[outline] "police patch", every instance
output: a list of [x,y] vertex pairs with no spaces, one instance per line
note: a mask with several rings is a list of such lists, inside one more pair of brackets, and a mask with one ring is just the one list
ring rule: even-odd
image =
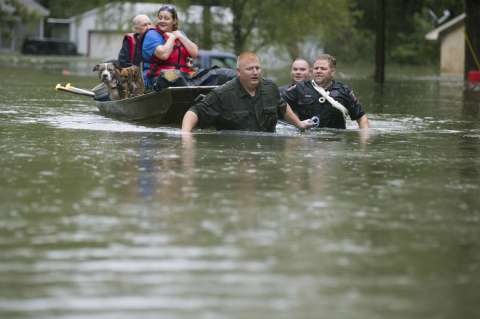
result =
[[357,98],[354,93],[352,89],[350,92],[350,94],[354,101],[357,101]]

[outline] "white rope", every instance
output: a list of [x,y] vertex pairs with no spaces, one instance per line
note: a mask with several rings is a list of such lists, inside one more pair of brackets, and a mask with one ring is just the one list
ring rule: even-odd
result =
[[345,122],[346,124],[349,117],[349,113],[347,108],[345,107],[339,102],[332,98],[326,90],[318,85],[317,84],[313,79],[312,82],[314,88],[322,97],[319,98],[319,102],[322,103],[326,100],[335,108],[341,112],[344,118]]

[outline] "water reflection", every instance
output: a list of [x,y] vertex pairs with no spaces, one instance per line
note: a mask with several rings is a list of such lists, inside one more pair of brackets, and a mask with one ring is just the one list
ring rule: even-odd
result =
[[463,115],[467,117],[479,118],[480,108],[480,92],[476,91],[465,90],[463,93]]

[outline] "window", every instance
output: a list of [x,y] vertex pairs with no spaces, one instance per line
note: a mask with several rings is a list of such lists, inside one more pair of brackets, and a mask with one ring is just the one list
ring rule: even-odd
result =
[[220,67],[225,68],[235,69],[236,67],[236,61],[234,58],[230,57],[212,57],[211,60],[211,66],[216,65]]

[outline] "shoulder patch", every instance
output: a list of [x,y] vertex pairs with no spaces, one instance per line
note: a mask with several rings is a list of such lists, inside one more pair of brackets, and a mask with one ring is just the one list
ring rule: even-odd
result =
[[353,91],[354,90],[350,90],[350,94],[354,101],[357,101],[358,100]]

